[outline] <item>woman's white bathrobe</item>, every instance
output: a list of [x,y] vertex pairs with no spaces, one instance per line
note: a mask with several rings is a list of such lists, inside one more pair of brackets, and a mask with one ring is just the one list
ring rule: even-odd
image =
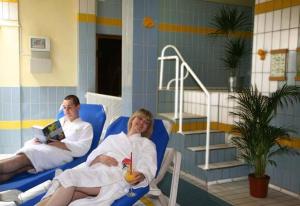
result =
[[87,153],[90,148],[92,142],[93,136],[93,130],[91,125],[87,122],[83,121],[79,118],[72,121],[70,121],[66,118],[63,117],[59,119],[65,134],[65,139],[61,140],[61,142],[64,142],[69,150],[66,150],[45,144],[33,144],[34,140],[27,141],[24,147],[20,149],[17,153],[23,153],[29,158],[33,165],[36,173],[38,172],[56,167],[73,160],[73,157],[78,157],[82,156]]
[[[77,200],[71,203],[70,206],[91,206],[89,205],[106,206],[110,205],[113,201],[119,198],[128,192],[130,186],[124,179],[124,170],[122,167],[122,160],[126,158],[130,158],[130,153],[132,152],[134,170],[138,171],[144,174],[146,180],[133,187],[135,188],[147,186],[155,176],[157,165],[157,158],[155,144],[150,140],[137,134],[128,137],[125,133],[122,132],[115,135],[111,135],[104,140],[89,156],[86,162],[74,168],[65,171],[55,178],[52,185],[44,198],[52,194],[58,188],[59,184],[66,188],[71,186],[84,187],[101,187],[100,192],[96,197],[91,197]],[[118,162],[118,166],[106,166],[105,164],[99,163],[89,166],[94,159],[101,154],[108,155],[115,158]]]

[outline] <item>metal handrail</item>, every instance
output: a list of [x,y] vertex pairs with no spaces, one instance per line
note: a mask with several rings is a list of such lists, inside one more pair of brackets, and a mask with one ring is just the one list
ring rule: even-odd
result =
[[[160,72],[159,85],[159,89],[162,89],[163,82],[164,60],[175,60],[175,79],[170,80],[173,81],[175,80],[175,94],[174,115],[174,119],[178,119],[178,92],[179,83],[178,83],[180,80],[180,87],[179,108],[179,133],[182,133],[182,124],[183,102],[183,83],[185,78],[190,74],[204,92],[206,96],[207,121],[206,134],[206,142],[205,161],[205,165],[204,169],[209,169],[209,156],[210,134],[210,95],[208,91],[190,67],[185,61],[176,47],[172,45],[167,45],[162,49],[161,56],[157,59],[160,60]],[[176,55],[169,56],[165,56],[165,52],[168,48],[172,48],[176,53]],[[179,60],[181,60],[180,71],[180,79],[179,76]],[[188,74],[184,75],[184,71],[186,69],[187,73]],[[170,81],[167,88],[168,90],[169,88]]]

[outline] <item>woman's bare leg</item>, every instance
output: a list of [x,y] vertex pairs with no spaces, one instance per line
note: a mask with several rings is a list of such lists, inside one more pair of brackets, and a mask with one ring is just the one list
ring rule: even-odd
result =
[[35,205],[38,206],[46,206],[52,196],[50,196],[46,198],[41,201],[37,204]]
[[89,196],[96,196],[98,195],[100,191],[100,187],[94,187],[90,188],[84,187],[76,187],[74,194],[71,201],[74,201],[80,199],[85,198]]
[[57,189],[54,194],[50,197],[49,201],[44,205],[48,206],[67,206],[71,201],[75,191],[75,187],[69,187],[67,188],[61,187]]
[[95,188],[77,187],[67,187],[69,188],[59,187],[61,188],[57,189],[55,193],[49,198],[47,198],[38,204],[38,206],[65,206],[69,204],[71,202],[80,199],[90,196],[96,196],[99,194],[100,190],[100,188],[99,187]]

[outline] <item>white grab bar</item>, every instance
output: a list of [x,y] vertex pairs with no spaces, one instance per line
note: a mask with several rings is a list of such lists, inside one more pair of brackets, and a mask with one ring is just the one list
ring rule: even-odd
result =
[[[163,88],[164,61],[167,60],[175,60],[175,79],[172,79],[168,84],[167,89],[169,89],[171,82],[175,81],[175,92],[174,115],[174,119],[178,119],[178,112],[179,114],[179,128],[178,132],[182,134],[182,126],[183,104],[183,84],[185,77],[186,79],[189,73],[204,92],[206,96],[206,113],[207,117],[206,136],[206,142],[205,161],[205,165],[204,169],[209,169],[209,157],[210,135],[210,95],[208,91],[190,67],[185,61],[180,53],[176,47],[172,45],[167,45],[162,49],[161,56],[157,59],[160,60],[160,72],[159,85],[159,89]],[[165,56],[165,52],[169,47],[175,51],[176,55]],[[180,92],[179,99],[179,113],[178,110],[178,92]],[[180,79],[179,76],[179,60],[181,61],[180,70]],[[188,74],[184,75],[184,72],[185,68]],[[180,80],[180,89],[178,86]]]

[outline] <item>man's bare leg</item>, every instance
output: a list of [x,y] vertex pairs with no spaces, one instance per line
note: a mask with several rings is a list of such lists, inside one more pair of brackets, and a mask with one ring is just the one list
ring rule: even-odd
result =
[[8,180],[17,174],[33,169],[33,166],[31,162],[27,157],[25,154],[18,154],[14,156],[0,161],[0,182],[4,182]]

